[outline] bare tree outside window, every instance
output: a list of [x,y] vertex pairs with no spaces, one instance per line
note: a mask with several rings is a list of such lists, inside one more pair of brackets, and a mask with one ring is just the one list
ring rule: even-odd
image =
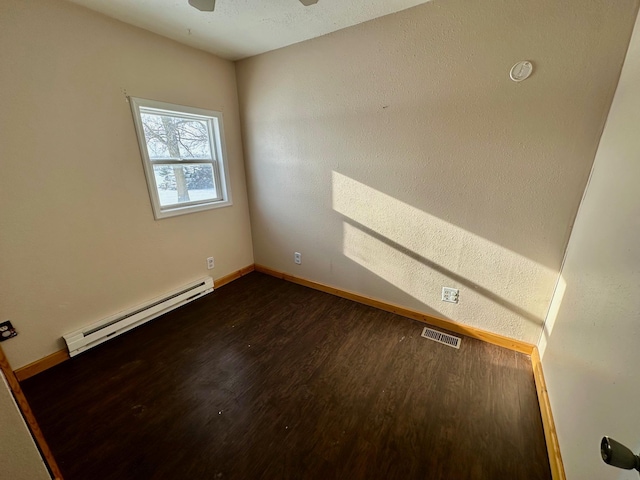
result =
[[[187,159],[212,159],[207,122],[166,115],[143,113],[141,116],[150,160],[176,160],[181,161]],[[170,165],[154,166],[156,177],[163,178],[157,187],[162,190],[177,191],[177,202],[187,202],[191,201],[189,190],[210,190],[214,188],[213,173],[210,168],[198,166],[176,165]]]

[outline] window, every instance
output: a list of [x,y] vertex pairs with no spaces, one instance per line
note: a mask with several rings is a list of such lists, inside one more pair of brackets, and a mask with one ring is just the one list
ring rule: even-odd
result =
[[167,217],[231,205],[231,201],[225,155],[222,114],[217,112],[130,97],[130,100],[148,187],[155,218],[160,219]]

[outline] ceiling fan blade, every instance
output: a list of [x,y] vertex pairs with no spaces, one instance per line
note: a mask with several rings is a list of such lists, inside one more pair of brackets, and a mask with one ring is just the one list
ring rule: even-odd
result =
[[317,0],[300,0],[301,3],[305,6],[309,6],[317,3],[319,1]]
[[214,11],[215,7],[216,0],[188,0],[188,3],[192,6],[201,11],[207,11],[211,12]]

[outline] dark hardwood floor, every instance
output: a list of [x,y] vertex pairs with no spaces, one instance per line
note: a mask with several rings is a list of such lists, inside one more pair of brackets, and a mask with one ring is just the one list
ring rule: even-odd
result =
[[23,388],[66,480],[151,479],[551,479],[550,471],[529,357],[466,337],[458,350],[421,338],[421,323],[254,272],[192,303],[23,382]]

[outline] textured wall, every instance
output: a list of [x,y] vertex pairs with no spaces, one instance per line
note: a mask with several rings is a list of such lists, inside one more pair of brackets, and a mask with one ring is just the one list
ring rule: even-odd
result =
[[598,450],[600,438],[607,434],[632,448],[634,452],[640,451],[640,419],[637,414],[640,391],[638,380],[640,325],[640,194],[640,134],[640,22],[638,18],[621,77],[596,156],[591,179],[579,211],[568,248],[560,286],[554,298],[555,314],[548,319],[540,346],[545,348],[543,365],[562,454],[568,479],[637,479],[637,473],[613,469],[602,462]]
[[[237,69],[256,263],[535,343],[548,307],[569,233],[591,166],[631,32],[637,0],[579,2],[491,0],[482,2],[435,1],[316,39],[238,62]],[[517,85],[507,76],[511,65],[524,58],[533,61],[536,71],[530,79]],[[440,302],[441,286],[460,287],[460,305]],[[303,266],[293,264],[293,251],[303,253]]]
[[15,480],[50,480],[50,477],[27,427],[16,405],[2,372],[0,372],[0,478]]
[[[3,0],[0,4],[0,153],[2,165],[0,196],[0,319],[11,319],[21,334],[3,345],[14,369],[64,347],[61,335],[208,274],[218,278],[253,262],[241,140],[234,64],[59,0]],[[129,106],[122,90],[133,96],[223,111],[234,206],[154,221]],[[205,269],[208,255],[216,257],[215,271]]]

